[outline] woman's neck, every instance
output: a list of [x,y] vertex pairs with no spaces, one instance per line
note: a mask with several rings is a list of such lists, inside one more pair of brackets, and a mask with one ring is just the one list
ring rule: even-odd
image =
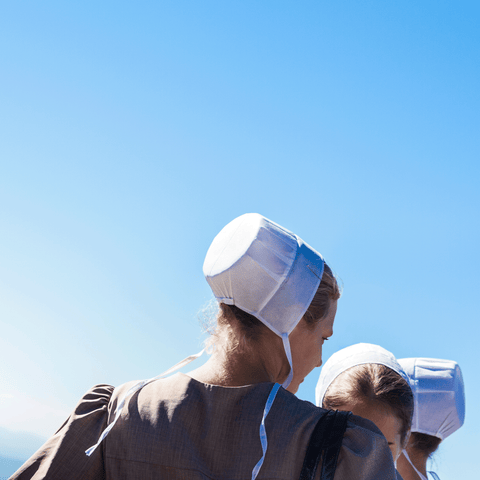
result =
[[233,387],[268,382],[281,382],[285,380],[289,372],[289,365],[283,350],[282,340],[272,332],[256,342],[255,345],[246,343],[245,339],[238,341],[238,337],[233,334],[223,336],[217,343],[213,353],[207,362],[202,366],[188,373],[188,375],[198,381],[214,385]]

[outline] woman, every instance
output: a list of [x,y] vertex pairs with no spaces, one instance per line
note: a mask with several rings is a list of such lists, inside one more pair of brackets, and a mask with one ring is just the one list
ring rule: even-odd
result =
[[[322,344],[332,334],[339,290],[334,277],[320,254],[294,234],[258,214],[246,214],[232,221],[217,235],[209,249],[204,264],[204,273],[220,305],[214,352],[205,365],[187,374],[178,373],[168,378],[134,382],[115,388],[105,385],[96,386],[82,398],[71,416],[55,435],[15,474],[12,478],[125,479],[167,478],[172,479],[298,479],[312,431],[327,412],[297,398],[293,393],[311,370],[321,364]],[[394,479],[395,471],[387,445],[380,433],[360,418],[348,420],[338,463],[336,479]]]
[[409,442],[398,462],[398,469],[404,480],[426,480],[430,477],[434,480],[440,480],[435,472],[427,472],[427,461],[437,449],[441,442],[463,425],[465,416],[465,398],[463,378],[460,368],[457,363],[453,361],[427,358],[408,358],[398,360],[412,381],[415,401],[415,412]]
[[331,356],[322,369],[316,389],[316,403],[324,408],[331,409],[347,410],[373,422],[387,439],[394,461],[398,459],[406,443],[411,425],[414,406],[413,394],[407,376],[392,354],[380,346],[360,343],[343,349]]

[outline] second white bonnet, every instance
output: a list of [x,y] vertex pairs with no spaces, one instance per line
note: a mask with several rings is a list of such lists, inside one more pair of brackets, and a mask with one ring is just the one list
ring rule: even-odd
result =
[[352,367],[363,364],[379,364],[387,366],[399,374],[410,384],[409,378],[393,354],[382,347],[374,344],[363,343],[359,343],[340,350],[332,355],[322,367],[321,373],[316,387],[315,394],[316,405],[321,407],[326,392],[331,383],[342,373]]
[[411,379],[414,396],[415,408],[412,424],[412,432],[417,432],[435,436],[443,440],[463,425],[465,417],[465,397],[463,377],[459,366],[455,361],[429,358],[407,358],[398,360]]

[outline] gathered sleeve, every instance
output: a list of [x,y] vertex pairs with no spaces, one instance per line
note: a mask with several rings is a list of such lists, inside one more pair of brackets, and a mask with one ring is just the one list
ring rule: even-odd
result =
[[89,457],[85,454],[85,450],[95,444],[107,425],[108,411],[108,405],[115,387],[107,385],[97,385],[92,388],[81,398],[74,411],[60,428],[9,480],[46,479],[64,479],[101,480],[105,479],[103,456],[103,449],[99,448]]

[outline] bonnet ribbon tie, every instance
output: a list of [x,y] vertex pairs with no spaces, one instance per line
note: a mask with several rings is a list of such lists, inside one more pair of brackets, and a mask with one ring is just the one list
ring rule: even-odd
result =
[[288,387],[291,382],[293,378],[293,363],[288,333],[283,333],[282,336],[283,343],[285,352],[290,366],[290,371],[287,378],[283,384],[282,383],[282,387],[286,389]]
[[150,379],[140,381],[131,387],[119,402],[115,411],[115,416],[113,422],[104,430],[96,444],[86,450],[85,452],[87,456],[91,455],[106,437],[117,421],[128,397],[134,394],[148,384],[159,379],[163,378],[191,362],[202,355],[206,349],[204,349],[196,354],[188,357],[178,363],[161,374]]
[[403,453],[405,457],[417,474],[421,480],[428,480],[428,478],[421,473],[414,465],[410,459],[405,449],[403,452]]
[[260,426],[260,439],[263,453],[261,458],[255,466],[252,471],[252,480],[255,480],[263,464],[268,446],[267,437],[265,426],[265,421],[268,414],[277,394],[279,389],[281,385],[276,383],[271,390],[266,403],[262,419]]

